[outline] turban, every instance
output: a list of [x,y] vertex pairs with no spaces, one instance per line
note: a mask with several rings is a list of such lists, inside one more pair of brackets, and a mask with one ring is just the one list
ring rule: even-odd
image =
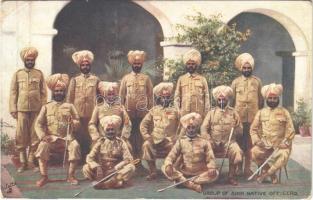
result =
[[27,47],[23,48],[20,52],[20,56],[23,61],[26,61],[24,60],[28,57],[34,57],[36,59],[38,55],[38,50],[34,47]]
[[130,50],[132,51],[129,51],[127,57],[128,57],[128,61],[131,65],[136,61],[142,64],[144,63],[146,57],[146,53],[143,51],[136,50],[134,51]]
[[233,91],[231,87],[223,85],[219,86],[218,86],[212,90],[212,94],[215,100],[216,100],[221,96],[225,97],[227,99],[233,95]]
[[104,130],[106,130],[108,128],[119,129],[122,123],[122,121],[121,117],[120,117],[116,115],[112,115],[110,116],[106,116],[100,119],[100,123]]
[[69,78],[67,74],[63,74],[57,73],[59,74],[53,74],[46,78],[46,83],[49,89],[53,91],[53,90],[60,89],[66,89],[69,83]]
[[72,54],[72,58],[74,62],[75,63],[79,66],[83,61],[87,61],[90,65],[93,62],[94,58],[94,56],[92,52],[88,50],[81,50],[83,51],[78,51]]
[[174,86],[174,84],[170,82],[164,82],[160,83],[153,88],[153,93],[157,96],[162,96],[163,92],[165,92],[165,91],[171,94],[173,90]]
[[268,97],[273,95],[274,96],[279,96],[281,95],[283,90],[283,86],[281,84],[277,84],[273,83],[268,85],[263,86],[261,90],[261,95],[262,93],[263,98],[267,99]]
[[109,91],[114,91],[115,94],[118,94],[119,90],[119,84],[116,82],[109,82],[101,81],[100,83],[99,81],[98,88],[98,89],[102,95],[103,94],[105,97],[106,95]]
[[200,114],[194,112],[192,113],[187,114],[182,117],[181,117],[180,121],[183,127],[186,128],[187,128],[188,125],[193,124],[195,126],[200,126],[202,122],[202,118]]
[[236,58],[235,63],[235,67],[239,70],[241,71],[244,64],[249,63],[251,66],[253,70],[254,68],[254,60],[251,54],[248,53],[244,53],[240,55]]
[[195,63],[199,66],[201,63],[201,54],[198,50],[192,49],[188,51],[183,55],[183,61],[185,65],[188,61],[190,61],[191,60],[195,62],[197,62]]

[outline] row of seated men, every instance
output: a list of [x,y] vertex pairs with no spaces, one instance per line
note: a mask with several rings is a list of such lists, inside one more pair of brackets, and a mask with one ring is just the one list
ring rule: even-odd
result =
[[[241,88],[234,90],[227,86],[220,86],[214,89],[212,94],[217,102],[217,106],[207,112],[187,112],[193,105],[196,109],[207,106],[208,95],[204,95],[203,101],[195,106],[189,98],[189,105],[185,103],[186,94],[194,92],[203,94],[196,85],[204,81],[192,76],[193,72],[189,70],[187,75],[195,79],[193,88],[197,91],[193,91],[184,86],[188,81],[183,77],[179,79],[177,85],[184,85],[180,88],[176,87],[175,95],[179,93],[185,93],[180,98],[181,109],[170,106],[174,88],[172,83],[162,83],[154,87],[152,92],[157,98],[157,105],[152,107],[148,113],[143,114],[147,107],[141,108],[136,101],[136,109],[133,113],[124,107],[125,96],[129,98],[127,105],[134,103],[133,94],[142,90],[147,81],[145,75],[142,79],[136,71],[136,62],[130,61],[133,65],[133,76],[139,76],[139,80],[128,77],[122,80],[120,90],[117,83],[102,82],[98,83],[97,91],[103,96],[105,101],[95,106],[90,119],[87,124],[83,122],[81,115],[77,110],[85,110],[71,103],[65,103],[66,96],[71,97],[71,87],[75,88],[75,93],[88,93],[81,89],[85,86],[74,78],[69,85],[69,77],[65,74],[54,74],[45,80],[47,85],[52,91],[52,101],[42,106],[38,115],[29,116],[27,112],[11,112],[12,116],[17,118],[21,125],[32,118],[36,118],[35,126],[35,134],[39,142],[38,148],[29,150],[38,159],[40,172],[42,176],[36,185],[41,186],[48,182],[47,169],[47,161],[52,150],[67,146],[69,166],[68,177],[67,181],[73,184],[79,183],[75,177],[75,172],[78,162],[82,158],[81,151],[81,142],[77,142],[75,138],[80,138],[75,134],[87,128],[91,138],[92,147],[86,159],[86,164],[83,168],[83,174],[91,180],[103,177],[115,170],[119,170],[117,174],[108,180],[96,186],[98,188],[113,188],[123,186],[129,179],[136,168],[130,163],[133,159],[132,154],[137,157],[142,149],[142,159],[147,161],[149,168],[148,180],[156,178],[155,158],[165,158],[162,170],[170,180],[180,181],[189,176],[198,175],[195,179],[185,182],[184,185],[199,192],[202,184],[216,180],[219,173],[216,168],[214,154],[216,152],[225,152],[230,160],[228,182],[235,186],[237,182],[234,177],[239,164],[243,161],[243,153],[233,137],[229,137],[235,128],[233,136],[241,132],[242,125],[239,112],[228,105],[229,100]],[[257,165],[261,165],[278,147],[274,159],[264,167],[257,181],[262,182],[267,176],[271,176],[273,183],[277,182],[275,172],[287,163],[290,152],[294,132],[288,111],[279,106],[279,97],[282,92],[282,85],[271,84],[263,87],[261,92],[268,106],[258,111],[250,128],[251,142],[253,147],[249,152]],[[199,62],[199,52],[191,51],[185,60],[191,61],[191,68],[195,69]],[[12,82],[18,82],[17,88],[11,87],[11,91],[23,88],[24,93],[32,86],[23,84],[23,81],[17,81],[19,74],[15,74],[15,78]],[[80,52],[77,61],[84,70],[84,57],[88,62],[91,53]],[[82,105],[86,105],[86,98],[78,98],[74,97],[74,101],[81,101]],[[145,142],[141,145],[136,140],[140,134]],[[27,67],[27,57],[25,51],[22,57]],[[132,135],[135,135],[135,142],[128,142]],[[144,59],[140,55],[138,63],[142,65]],[[143,115],[141,120],[132,120],[139,115]],[[18,133],[23,134],[28,131],[24,129]],[[138,126],[139,131],[134,130],[133,126]],[[14,106],[10,99],[10,109]],[[21,94],[14,94],[15,99]],[[22,172],[27,166],[22,165]],[[143,55],[140,51],[134,54]],[[127,95],[123,94],[125,87]],[[24,151],[21,157],[23,162]],[[41,79],[36,81],[42,83]],[[129,56],[129,61],[133,57]],[[136,85],[132,81],[137,81]],[[182,126],[183,131],[179,131]],[[146,100],[143,104],[147,104]]]

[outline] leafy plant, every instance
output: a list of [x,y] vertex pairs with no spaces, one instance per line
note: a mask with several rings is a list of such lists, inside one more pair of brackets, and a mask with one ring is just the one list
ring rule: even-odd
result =
[[[209,17],[204,16],[202,13],[198,12],[196,16],[186,16],[187,19],[195,25],[193,26],[189,26],[178,24],[177,27],[179,33],[176,37],[168,39],[175,39],[179,42],[190,44],[194,48],[198,49],[201,53],[202,57],[202,63],[198,70],[198,72],[205,76],[208,81],[209,87],[211,89],[221,84],[230,85],[232,81],[235,77],[239,76],[239,71],[234,68],[234,62],[239,53],[240,47],[249,37],[251,33],[249,29],[244,32],[236,31],[236,23],[229,26],[221,20],[221,15],[213,15]],[[177,60],[169,60],[165,62],[170,69],[171,73],[168,81],[176,82],[179,76],[185,73],[185,67],[181,58]]]
[[1,135],[1,151],[6,154],[9,155],[13,155],[15,152],[15,144],[14,139],[10,139],[8,135],[9,134],[3,133]]
[[301,98],[297,101],[297,108],[295,111],[291,110],[290,111],[291,116],[293,121],[294,126],[297,132],[299,129],[299,127],[304,126],[311,126],[311,122],[312,118],[311,110],[308,105],[304,100],[305,99]]
[[[108,81],[120,81],[123,77],[125,75],[131,72],[132,70],[127,60],[127,56],[121,51],[111,51],[108,56],[108,63],[103,64],[107,73],[100,75],[100,79]],[[151,78],[154,83],[160,82],[162,79],[163,72],[161,68],[159,66],[162,61],[161,59],[157,59],[155,60],[149,60],[144,63],[142,70],[143,73],[147,74]]]

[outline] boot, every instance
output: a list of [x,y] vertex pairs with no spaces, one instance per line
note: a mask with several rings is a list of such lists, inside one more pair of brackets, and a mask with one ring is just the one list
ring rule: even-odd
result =
[[197,184],[191,181],[188,181],[184,183],[184,186],[199,193],[203,192],[202,191],[202,188],[200,184]]
[[265,178],[269,176],[270,175],[266,172],[267,173],[262,173],[257,179],[258,184],[259,183],[262,183],[263,182]]
[[278,179],[275,173],[270,176],[271,178],[272,184],[277,184],[278,183]]
[[156,179],[157,176],[156,167],[155,161],[147,161],[147,163],[149,167],[149,174],[150,175],[146,176],[146,180],[150,181],[151,180]]
[[78,185],[78,181],[75,177],[75,169],[76,171],[77,162],[75,161],[70,161],[69,169],[68,174],[67,182],[71,184],[72,185]]
[[21,173],[25,171],[26,169],[27,171],[27,164],[26,160],[27,162],[26,155],[26,151],[24,150],[22,151],[20,151],[19,154],[20,159],[21,167],[19,167],[17,171],[19,172],[17,173]]
[[235,175],[237,176],[241,176],[239,175],[243,174],[243,162],[241,162],[237,165],[236,166]]
[[48,176],[47,173],[47,161],[43,160],[44,159],[40,159],[38,160],[39,164],[39,168],[41,176],[41,177],[36,183],[37,187],[41,187],[47,183],[49,182]]
[[229,165],[229,170],[228,179],[228,183],[232,185],[238,185],[238,183],[235,179],[234,177],[236,169],[236,165],[230,164]]

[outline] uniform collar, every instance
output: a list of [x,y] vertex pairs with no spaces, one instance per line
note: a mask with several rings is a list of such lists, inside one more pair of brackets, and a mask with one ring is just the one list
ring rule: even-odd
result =
[[29,69],[25,67],[24,66],[24,71],[27,72],[31,72],[34,68]]
[[135,73],[133,70],[131,73],[132,75],[137,76],[141,74],[141,72],[139,73]]
[[187,76],[190,77],[196,77],[197,75],[197,73],[196,72],[192,74],[191,75],[188,71],[187,73]]
[[85,78],[89,78],[91,75],[91,73],[85,74],[81,73],[81,75]]

